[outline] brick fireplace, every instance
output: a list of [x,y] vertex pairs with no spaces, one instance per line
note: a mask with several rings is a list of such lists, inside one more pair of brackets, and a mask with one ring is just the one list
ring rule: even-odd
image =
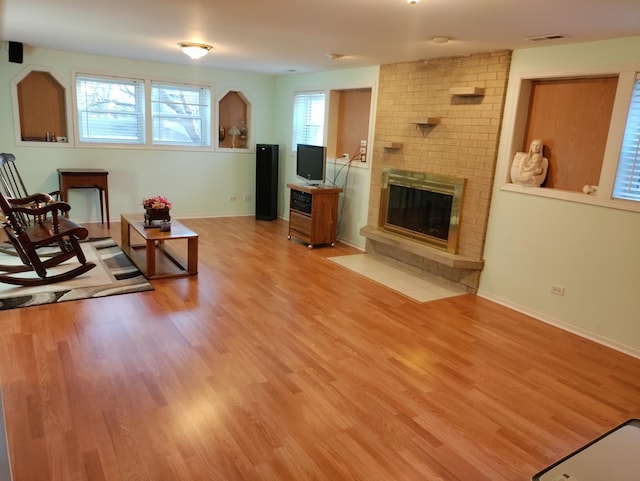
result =
[[[378,94],[374,148],[373,152],[368,222],[360,231],[366,238],[366,251],[393,260],[426,277],[436,276],[470,292],[476,293],[483,264],[482,260],[488,217],[511,53],[507,50],[463,57],[453,57],[381,66]],[[384,172],[391,169],[464,179],[464,187],[456,232],[456,250],[452,251],[434,243],[380,227],[381,207],[385,203]]]

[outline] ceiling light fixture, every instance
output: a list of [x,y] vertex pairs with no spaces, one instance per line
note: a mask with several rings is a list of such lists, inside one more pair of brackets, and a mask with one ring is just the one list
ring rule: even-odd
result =
[[420,0],[407,0],[407,3],[410,4],[418,4]]
[[336,60],[343,57],[345,56],[343,54],[333,53],[327,53],[326,56],[327,57],[332,60]]
[[188,57],[192,58],[190,59],[196,60],[206,55],[212,48],[212,46],[206,44],[198,43],[186,42],[182,42],[177,44]]
[[441,36],[437,36],[432,38],[433,42],[437,44],[443,44],[448,43],[449,39],[448,37]]

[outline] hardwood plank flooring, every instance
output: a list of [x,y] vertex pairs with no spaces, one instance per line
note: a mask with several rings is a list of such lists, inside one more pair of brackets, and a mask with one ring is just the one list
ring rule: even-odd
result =
[[[640,416],[640,361],[470,294],[419,304],[325,258],[359,252],[345,245],[311,250],[295,240],[288,241],[286,221],[262,222],[243,217],[181,221],[200,235],[199,276],[151,281],[156,291],[4,311],[0,321],[0,377],[13,481],[160,481],[195,480],[291,481],[527,480],[538,471],[625,420]],[[93,236],[107,235],[120,240],[119,223],[108,229],[98,224],[88,226]]]

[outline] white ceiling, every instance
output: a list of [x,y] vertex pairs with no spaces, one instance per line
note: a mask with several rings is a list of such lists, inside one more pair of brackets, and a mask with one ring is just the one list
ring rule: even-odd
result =
[[[423,0],[413,6],[403,0],[123,0],[0,0],[0,40],[23,42],[27,59],[30,48],[42,48],[180,64],[195,64],[215,68],[278,74],[290,71],[305,72],[374,65],[500,50],[579,42],[640,35],[640,0]],[[205,57],[195,62],[180,52],[176,44],[182,41],[197,41],[213,45],[213,50]],[[566,39],[533,42],[524,38],[559,33]],[[438,35],[451,38],[447,44],[436,44],[431,40]],[[343,58],[331,61],[327,53],[344,54]]]

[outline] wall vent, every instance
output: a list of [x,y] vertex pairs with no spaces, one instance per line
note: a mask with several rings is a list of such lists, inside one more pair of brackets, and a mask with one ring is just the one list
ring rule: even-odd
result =
[[558,34],[547,34],[549,35],[544,35],[528,37],[525,37],[525,40],[536,42],[539,41],[553,40],[564,39],[565,37],[564,35]]

